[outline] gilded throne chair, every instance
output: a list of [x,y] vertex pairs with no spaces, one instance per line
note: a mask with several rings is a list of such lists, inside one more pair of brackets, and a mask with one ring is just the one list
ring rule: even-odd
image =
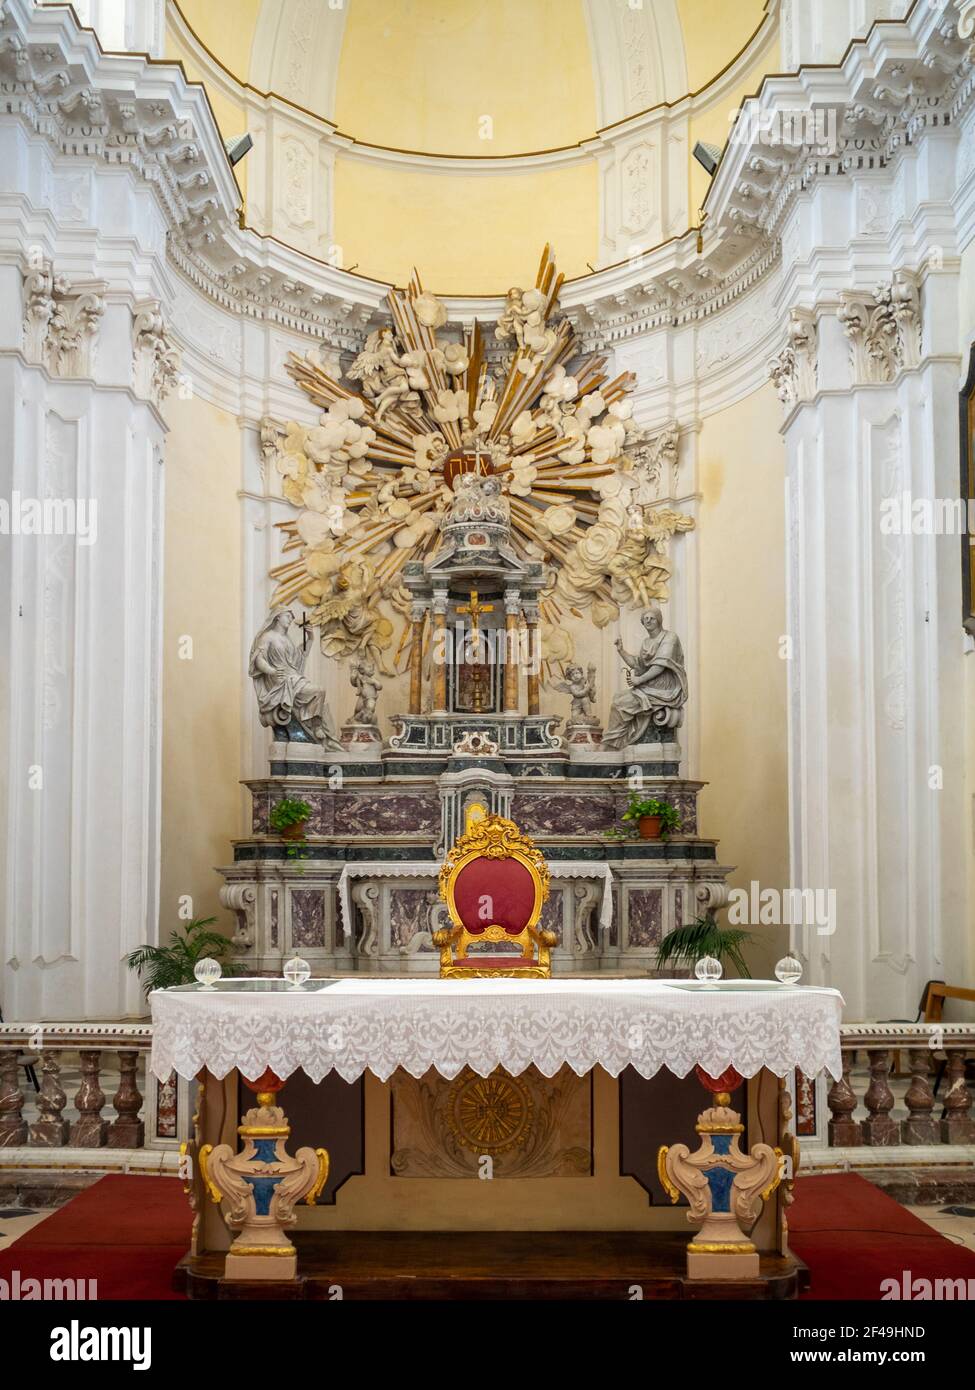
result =
[[440,948],[440,978],[467,977],[549,978],[551,974],[550,951],[558,939],[554,932],[537,928],[542,908],[549,895],[549,874],[546,862],[530,838],[522,834],[513,821],[471,807],[465,832],[457,838],[447,855],[439,875],[440,894],[447,906],[452,925],[433,934],[433,943]]

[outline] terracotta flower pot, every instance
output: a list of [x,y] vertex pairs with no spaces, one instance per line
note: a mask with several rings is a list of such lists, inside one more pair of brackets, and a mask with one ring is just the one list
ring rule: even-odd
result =
[[289,841],[302,841],[305,837],[305,832],[307,824],[307,819],[294,823],[286,827],[280,832],[282,837]]
[[659,816],[641,816],[637,822],[638,830],[640,838],[652,840],[660,839],[661,835],[661,822],[662,818]]

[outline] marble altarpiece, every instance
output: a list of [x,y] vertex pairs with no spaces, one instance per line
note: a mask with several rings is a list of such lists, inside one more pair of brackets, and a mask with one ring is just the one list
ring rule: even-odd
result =
[[[439,960],[431,940],[443,917],[434,871],[474,802],[514,819],[549,859],[554,885],[542,925],[558,933],[555,972],[652,969],[660,936],[725,901],[727,868],[697,826],[698,783],[683,776],[679,733],[688,692],[679,637],[665,623],[671,544],[694,520],[658,500],[660,478],[677,468],[677,430],[649,436],[633,422],[628,374],[609,380],[603,358],[581,359],[571,326],[558,315],[559,277],[546,247],[534,290],[512,289],[490,342],[478,325],[445,337],[446,310],[417,280],[389,297],[393,325],[375,329],[340,381],[327,373],[316,351],[291,361],[290,374],[323,412],[316,426],[274,425],[267,431],[285,499],[292,504],[270,613],[254,640],[249,667],[263,723],[273,731],[267,776],[251,780],[252,831],[235,844],[220,900],[238,917],[234,943],[249,972],[278,971],[288,955],[302,954],[317,974],[348,970],[436,974]],[[617,637],[617,687],[605,732],[597,717],[596,669],[587,650],[574,651],[570,628],[599,643],[626,610],[642,617],[643,641],[634,653]],[[683,827],[664,842],[612,838],[634,787],[675,804]],[[342,669],[354,693],[354,716],[339,727],[304,665],[309,635],[315,633],[328,670]],[[300,852],[269,829],[270,808],[283,796],[302,798],[312,808]],[[377,705],[407,687],[409,696],[384,717]]]

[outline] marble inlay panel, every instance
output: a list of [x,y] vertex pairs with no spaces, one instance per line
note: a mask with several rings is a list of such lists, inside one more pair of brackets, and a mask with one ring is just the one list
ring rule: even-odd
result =
[[564,894],[561,888],[552,888],[548,899],[542,909],[538,925],[539,930],[550,930],[555,932],[559,939],[559,945],[563,944],[564,937],[563,926],[563,916]]
[[291,947],[325,948],[325,903],[322,890],[292,889],[290,894],[291,914]]
[[[430,938],[429,923],[429,911],[432,901],[438,901],[440,896],[425,889],[391,888],[389,892],[389,913],[391,945],[395,948],[410,948],[412,952],[430,952],[435,949]],[[414,938],[418,933],[421,938],[414,942]]]
[[658,945],[661,938],[662,908],[662,891],[658,889],[630,889],[628,896],[628,916],[627,943],[628,947],[649,948]]
[[546,793],[536,794],[521,792],[513,795],[511,817],[526,834],[570,834],[602,831],[611,828],[615,818],[614,800],[612,795],[560,793]]
[[436,793],[418,794],[391,793],[384,795],[350,792],[335,798],[334,833],[342,835],[399,834],[409,833],[421,835],[434,833],[440,826],[440,803]]
[[269,943],[272,948],[277,948],[279,943],[279,893],[275,890],[270,890],[269,895]]

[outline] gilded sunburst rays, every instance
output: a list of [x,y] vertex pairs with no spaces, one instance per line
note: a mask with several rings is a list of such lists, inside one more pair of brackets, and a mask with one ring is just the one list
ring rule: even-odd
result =
[[633,425],[629,373],[608,378],[603,357],[580,358],[577,340],[568,320],[556,316],[562,279],[546,246],[532,290],[511,289],[495,329],[502,364],[491,366],[479,323],[448,338],[446,307],[413,277],[406,290],[389,293],[390,322],[372,333],[342,383],[325,370],[319,353],[290,357],[288,372],[322,412],[317,426],[286,425],[277,449],[283,494],[299,514],[283,523],[285,561],[274,570],[276,603],[302,602],[327,654],[343,658],[364,647],[389,672],[404,660],[409,596],[401,581],[404,564],[428,557],[438,546],[441,519],[452,498],[448,477],[459,465],[496,473],[510,500],[513,546],[522,558],[547,563],[550,577],[540,605],[545,656],[563,659],[565,613],[588,614],[598,627],[618,617],[620,605],[664,597],[669,570],[665,539],[684,524],[652,522],[640,493],[646,471],[639,456],[648,441]]

